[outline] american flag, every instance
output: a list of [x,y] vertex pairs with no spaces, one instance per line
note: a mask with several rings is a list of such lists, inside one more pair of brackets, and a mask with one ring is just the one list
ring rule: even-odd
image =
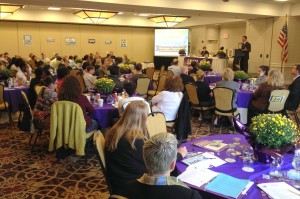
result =
[[282,62],[287,62],[288,56],[288,32],[287,21],[285,21],[285,24],[283,26],[277,41],[278,41],[278,42],[282,49],[281,52],[281,58]]

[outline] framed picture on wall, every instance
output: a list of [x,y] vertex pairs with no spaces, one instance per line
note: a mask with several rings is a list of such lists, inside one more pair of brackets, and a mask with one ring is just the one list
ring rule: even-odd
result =
[[76,38],[74,37],[65,37],[65,41],[66,45],[75,45],[76,43]]
[[96,40],[94,39],[88,39],[88,43],[91,44],[95,44],[96,42]]
[[127,39],[121,39],[120,46],[120,47],[125,48],[127,47]]
[[32,35],[23,35],[23,41],[25,46],[32,45]]
[[47,38],[47,42],[55,42],[55,38],[49,37]]

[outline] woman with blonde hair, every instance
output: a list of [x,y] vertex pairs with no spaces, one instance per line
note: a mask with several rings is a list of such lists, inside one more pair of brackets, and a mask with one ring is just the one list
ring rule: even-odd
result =
[[284,79],[282,74],[279,70],[275,69],[270,71],[267,77],[266,82],[261,84],[255,92],[253,96],[253,98],[249,105],[248,110],[248,123],[251,123],[251,120],[255,115],[266,112],[269,104],[269,99],[272,91],[278,89],[284,89]]
[[105,140],[105,154],[107,166],[108,175],[111,180],[112,190],[113,194],[123,195],[123,192],[128,182],[132,180],[136,179],[142,176],[146,169],[143,159],[142,150],[144,143],[149,137],[146,127],[146,122],[148,114],[148,108],[146,104],[137,100],[136,102],[131,102],[126,108],[122,116],[114,126],[110,130],[107,134]]
[[212,96],[212,92],[209,86],[205,81],[204,83],[204,79],[205,73],[201,70],[199,69],[197,72],[197,80],[194,84],[196,85],[197,89],[197,94],[199,101],[199,105],[202,106],[212,106],[214,104]]
[[232,69],[230,68],[226,68],[223,73],[222,76],[222,81],[216,83],[216,87],[223,87],[231,89],[234,91],[233,108],[237,108],[237,104],[236,104],[238,92],[239,86],[238,88],[238,83],[233,81],[234,77],[234,73]]

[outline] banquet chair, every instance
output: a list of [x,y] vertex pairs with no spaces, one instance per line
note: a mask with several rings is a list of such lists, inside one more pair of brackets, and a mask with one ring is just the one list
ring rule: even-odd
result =
[[83,91],[81,92],[86,92],[87,90],[84,80],[83,76],[79,74],[77,74],[76,77],[79,81],[81,90]]
[[34,88],[35,91],[37,96],[39,96],[39,94],[42,89],[43,88],[46,86],[36,85]]
[[200,111],[201,117],[202,115],[202,120],[201,120],[199,128],[200,126],[201,128],[203,120],[204,112],[205,111],[209,110],[214,109],[214,106],[201,106],[199,101],[197,93],[197,89],[196,85],[195,85],[191,83],[187,83],[185,86],[186,90],[188,94],[188,97],[192,105],[192,109],[195,110]]
[[137,82],[137,91],[138,95],[142,96],[143,98],[147,98],[147,95],[149,86],[151,79],[147,77],[142,77],[138,79]]
[[0,112],[7,112],[9,118],[9,122],[11,129],[11,131],[13,131],[13,127],[12,124],[13,126],[12,122],[13,122],[10,110],[9,109],[9,103],[4,100],[4,85],[0,84]]
[[289,111],[292,111],[297,125],[298,128],[300,123],[297,111],[299,107],[299,104],[300,102],[298,102],[298,105],[296,106],[297,107],[291,110],[287,110]]
[[[212,119],[212,126],[215,119],[221,116],[230,117],[234,129],[233,117],[236,117],[240,115],[238,110],[236,109],[238,108],[233,108],[234,92],[234,90],[228,88],[222,87],[217,87],[213,89],[213,92],[215,100],[215,107],[214,116]],[[221,123],[220,130],[220,135],[222,131],[222,125]]]
[[71,71],[70,69],[70,75],[77,76],[79,73],[80,75],[80,70],[76,69],[72,69]]
[[154,67],[148,67],[146,70],[146,76],[152,80],[153,79],[154,71],[155,70]]
[[161,75],[163,76],[160,76],[158,85],[156,89],[157,90],[149,90],[147,94],[148,94],[147,97],[151,96],[152,97],[156,95],[164,89],[166,78],[167,76],[165,75]]
[[51,107],[50,126],[50,130],[49,147],[48,149],[50,152],[56,150],[56,156],[58,159],[65,158],[61,156],[60,152],[66,150],[75,150],[77,155],[85,157],[85,164],[87,161],[87,157],[86,153],[87,151],[87,147],[86,142],[91,140],[96,130],[88,133],[86,133],[86,123],[84,117],[83,111],[79,105],[73,102],[67,101],[58,101],[53,103]]
[[101,169],[102,172],[104,176],[110,196],[109,199],[126,199],[122,196],[116,195],[110,195],[112,194],[112,190],[111,183],[109,177],[107,173],[106,161],[105,156],[105,140],[103,135],[101,132],[96,134],[96,145],[97,156]]
[[271,93],[269,100],[268,112],[269,111],[271,113],[282,112],[284,110],[284,106],[287,98],[289,94],[289,90],[273,90]]
[[[36,145],[38,138],[45,134],[49,134],[49,129],[43,129],[43,128],[38,126],[34,124],[33,119],[33,113],[27,97],[25,93],[22,90],[21,93],[23,101],[24,108],[30,110],[30,132],[31,134],[30,139],[28,144],[30,145],[33,138],[36,133],[36,136],[33,143],[31,150],[32,151],[33,151]],[[44,132],[42,131],[45,130]]]
[[154,78],[153,76],[153,81],[157,83],[162,75],[164,74],[165,66],[161,66],[159,73],[157,77],[158,78]]
[[168,70],[167,73],[167,78],[172,77],[173,78],[174,77],[174,73],[170,70]]
[[150,136],[150,137],[155,135],[159,133],[166,132],[167,132],[166,124],[166,120],[164,114],[161,112],[153,112],[149,114],[148,113],[148,117],[146,123],[147,130]]
[[194,80],[197,81],[197,75],[195,73],[191,73],[190,76],[193,77]]

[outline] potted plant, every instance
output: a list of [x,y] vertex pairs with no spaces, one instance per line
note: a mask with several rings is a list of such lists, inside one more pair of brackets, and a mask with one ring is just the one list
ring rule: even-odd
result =
[[211,63],[207,61],[201,61],[199,67],[202,71],[211,71],[212,70],[211,67]]
[[119,70],[120,68],[120,73],[123,74],[130,74],[131,73],[131,69],[132,69],[130,65],[126,64],[121,64]]
[[180,56],[185,56],[186,54],[185,49],[180,49],[178,53]]
[[103,78],[98,79],[94,84],[94,88],[100,92],[100,93],[104,94],[108,94],[112,92],[115,86],[115,84],[113,80],[108,78],[103,77]]
[[248,74],[243,71],[239,70],[240,71],[234,71],[234,79],[237,81],[242,81],[243,82],[249,78]]
[[11,70],[8,69],[2,66],[0,68],[0,80],[6,80],[11,77],[12,73]]
[[268,163],[271,161],[271,157],[276,158],[280,157],[291,149],[294,143],[296,143],[298,136],[300,135],[296,125],[294,124],[292,120],[280,114],[260,114],[252,119],[252,122],[250,126],[250,131],[253,136],[255,140],[254,150],[258,160],[264,163]]

